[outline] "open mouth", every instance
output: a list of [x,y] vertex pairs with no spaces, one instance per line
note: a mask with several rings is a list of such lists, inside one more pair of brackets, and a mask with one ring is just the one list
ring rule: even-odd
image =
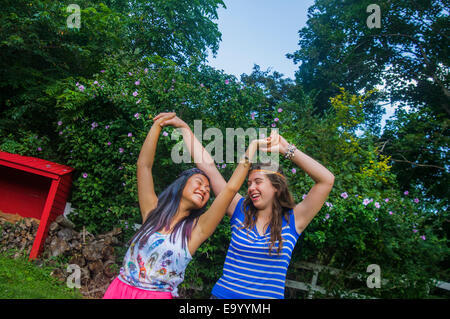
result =
[[204,200],[204,196],[199,193],[194,193],[194,195],[196,195],[199,199],[200,197],[201,202],[202,201]]
[[260,197],[260,194],[256,193],[258,194],[254,194],[250,195],[250,198],[253,200],[251,201],[256,201],[260,199],[261,195]]

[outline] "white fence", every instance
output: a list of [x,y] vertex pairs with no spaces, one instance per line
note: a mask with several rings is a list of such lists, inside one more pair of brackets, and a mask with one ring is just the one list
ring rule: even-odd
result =
[[[320,272],[324,270],[328,272],[333,275],[338,275],[343,273],[343,271],[338,269],[326,266],[305,262],[299,262],[292,265],[294,268],[298,268],[308,270],[313,272],[311,283],[302,282],[286,279],[286,287],[300,290],[308,292],[307,298],[312,299],[314,293],[317,292],[326,295],[327,291],[322,287],[317,284],[318,277]],[[339,296],[342,298],[371,299],[376,299],[375,297],[367,296],[359,294],[353,293],[344,293]],[[351,273],[344,276],[350,279],[355,279],[365,281],[370,274],[361,274]],[[436,280],[436,287],[449,291],[450,291],[450,283],[445,282]],[[386,284],[388,280],[381,279],[381,285]]]

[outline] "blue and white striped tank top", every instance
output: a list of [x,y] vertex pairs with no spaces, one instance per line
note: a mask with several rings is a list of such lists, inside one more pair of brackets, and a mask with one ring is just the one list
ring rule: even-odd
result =
[[283,218],[282,230],[283,246],[279,255],[277,254],[278,242],[277,240],[272,248],[272,254],[269,256],[270,238],[270,226],[267,230],[264,236],[260,236],[255,226],[252,230],[242,229],[245,217],[243,209],[243,205],[244,197],[238,203],[231,219],[231,241],[228,250],[223,270],[223,275],[217,282],[213,288],[212,293],[215,297],[226,299],[283,299],[284,295],[286,276],[287,271],[296,242],[301,234],[298,234],[295,227],[295,220],[292,209],[290,213],[289,223]]

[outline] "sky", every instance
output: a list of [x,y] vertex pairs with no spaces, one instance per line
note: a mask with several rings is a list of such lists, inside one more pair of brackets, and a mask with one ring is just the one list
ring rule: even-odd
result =
[[[251,74],[254,64],[258,64],[263,72],[270,68],[270,74],[276,71],[284,75],[283,78],[295,79],[294,73],[298,70],[299,65],[294,64],[292,60],[285,57],[286,53],[293,53],[300,48],[298,44],[299,38],[298,31],[306,25],[308,8],[314,4],[314,0],[223,0],[227,8],[219,7],[218,12],[219,19],[214,21],[222,34],[222,39],[220,43],[218,52],[215,59],[210,51],[207,64],[219,70],[223,70],[227,74],[235,75],[239,81],[242,73]],[[381,126],[384,127],[386,119],[394,114],[395,106],[385,105],[386,114],[382,117]]]
[[315,0],[223,0],[227,8],[219,7],[218,12],[219,19],[215,20],[222,35],[217,56],[214,59],[210,51],[207,64],[228,74],[234,74],[239,81],[242,73],[251,74],[254,64],[259,64],[262,71],[276,71],[285,75],[282,77],[294,79],[294,74],[299,65],[295,65],[292,60],[285,57],[286,53],[292,53],[299,49],[298,43],[299,39],[298,31],[306,25],[308,8],[313,4]]

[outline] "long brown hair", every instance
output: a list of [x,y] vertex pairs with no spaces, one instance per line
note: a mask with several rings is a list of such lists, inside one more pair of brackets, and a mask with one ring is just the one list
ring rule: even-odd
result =
[[[272,216],[270,222],[270,239],[269,254],[271,254],[274,243],[278,240],[279,243],[277,253],[279,255],[283,245],[282,232],[282,225],[283,217],[289,224],[289,210],[295,207],[295,203],[291,194],[289,191],[286,178],[283,173],[281,166],[278,165],[276,174],[271,163],[255,163],[251,167],[249,173],[254,170],[259,170],[272,171],[275,173],[267,173],[266,176],[272,184],[277,190],[272,206]],[[255,226],[257,214],[257,210],[254,206],[250,196],[247,194],[243,203],[245,218],[243,228],[251,229]]]

